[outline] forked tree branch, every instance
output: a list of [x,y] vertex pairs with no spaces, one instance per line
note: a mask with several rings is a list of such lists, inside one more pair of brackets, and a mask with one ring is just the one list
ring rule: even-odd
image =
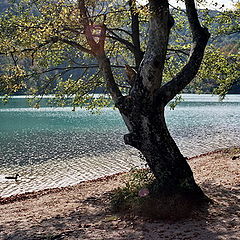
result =
[[84,27],[84,33],[88,44],[91,49],[93,55],[96,56],[104,55],[104,47],[106,36],[106,28],[105,24],[101,24],[95,25],[92,20],[86,6],[85,0],[78,0],[78,5],[80,12],[81,17],[82,19],[82,23]]
[[201,26],[198,17],[197,11],[195,5],[194,0],[185,0],[186,10],[189,23],[193,38],[193,42],[190,53],[189,58],[186,64],[182,69],[172,80],[161,87],[157,96],[156,101],[161,100],[165,105],[171,100],[187,86],[193,79],[196,75],[200,67],[204,54],[205,48],[209,39],[210,35],[207,28]]

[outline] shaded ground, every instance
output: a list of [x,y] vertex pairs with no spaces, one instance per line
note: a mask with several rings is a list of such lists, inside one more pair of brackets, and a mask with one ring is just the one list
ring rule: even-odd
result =
[[171,239],[175,240],[179,239],[213,240],[217,239],[236,240],[240,238],[240,149],[236,150],[226,150],[197,157],[190,159],[189,162],[192,168],[196,179],[209,197],[214,200],[214,204],[209,207],[206,211],[195,213],[195,216],[189,219],[176,222],[156,221],[145,220],[139,217],[133,217],[121,216],[111,213],[109,206],[109,192],[115,188],[121,185],[124,174],[117,175],[106,178],[84,183],[71,187],[60,189],[47,190],[0,200],[0,239],[22,240],[45,239],[90,239],[94,240],[147,239]]

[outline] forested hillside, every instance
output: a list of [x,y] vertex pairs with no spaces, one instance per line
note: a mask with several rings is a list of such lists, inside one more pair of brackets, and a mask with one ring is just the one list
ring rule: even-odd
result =
[[9,6],[8,1],[9,0],[1,0],[0,3],[0,12],[4,12],[7,8]]

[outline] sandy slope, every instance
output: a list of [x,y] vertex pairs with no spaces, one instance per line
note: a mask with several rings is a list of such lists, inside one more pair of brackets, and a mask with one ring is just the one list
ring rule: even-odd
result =
[[0,199],[0,239],[32,240],[33,239],[91,239],[95,240],[100,239],[106,240],[135,239],[193,239],[212,240],[217,239],[236,240],[240,238],[240,157],[233,159],[233,156],[240,156],[240,149],[236,150],[227,150],[204,155],[190,159],[189,162],[194,172],[195,178],[210,198],[214,199],[214,204],[209,207],[208,211],[200,212],[193,218],[176,222],[152,221],[147,221],[141,218],[137,217],[131,219],[113,214],[109,209],[108,192],[121,185],[123,176],[122,174],[90,182],[86,182],[69,188],[48,190],[13,197],[6,199]]

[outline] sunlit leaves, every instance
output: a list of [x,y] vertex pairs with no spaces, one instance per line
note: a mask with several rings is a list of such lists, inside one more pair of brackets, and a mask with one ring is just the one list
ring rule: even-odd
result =
[[15,66],[11,65],[5,65],[3,69],[2,68],[2,73],[0,76],[0,91],[5,93],[7,94],[11,94],[16,92],[24,87],[25,87],[24,79],[25,75],[25,71],[19,65]]
[[[78,7],[78,2],[73,0],[21,0],[16,4],[12,5],[10,9],[0,17],[0,53],[2,57],[1,62],[1,91],[12,93],[26,87],[31,94],[45,94],[56,93],[56,100],[60,106],[67,98],[73,106],[81,106],[85,105],[91,108],[100,105],[108,104],[108,100],[103,97],[95,99],[93,93],[100,89],[105,93],[105,85],[99,74],[95,70],[89,70],[88,65],[96,65],[97,63],[88,52],[82,52],[73,45],[68,44],[65,40],[71,41],[84,47],[90,49],[86,40],[84,20]],[[232,85],[239,77],[239,46],[236,42],[224,43],[222,36],[232,33],[239,34],[239,6],[236,4],[236,9],[229,11],[213,12],[209,10],[203,10],[199,11],[201,23],[209,28],[211,33],[210,45],[208,46],[204,60],[198,76],[188,90],[195,91],[205,91],[217,87],[216,92],[224,95]],[[129,89],[124,71],[124,64],[134,66],[135,62],[132,51],[122,42],[126,41],[132,45],[131,16],[129,1],[105,1],[85,0],[89,15],[89,21],[92,26],[105,23],[107,30],[107,36],[105,44],[105,51],[110,59],[115,79],[124,94],[128,93]],[[187,22],[185,11],[179,8],[175,8],[170,10],[176,22],[172,29],[164,71],[164,82],[171,80],[187,62],[192,42],[191,36]],[[140,38],[142,51],[146,50],[146,45],[148,38],[148,22],[149,16],[148,7],[144,5],[137,5],[134,9],[134,13],[139,14],[140,24]]]
[[[195,83],[200,87],[199,90],[204,90],[204,87],[212,90],[216,93],[223,97],[226,96],[225,95],[236,81],[240,78],[240,58],[239,54],[234,54],[230,52],[225,52],[221,49],[217,48],[213,46],[209,46],[206,51],[205,57],[202,64],[201,68]],[[210,86],[203,86],[202,81],[203,81]]]

